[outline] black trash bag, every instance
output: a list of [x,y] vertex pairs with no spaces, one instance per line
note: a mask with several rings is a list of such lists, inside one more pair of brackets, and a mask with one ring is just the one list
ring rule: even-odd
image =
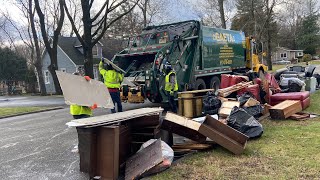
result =
[[206,115],[206,114],[213,115],[218,113],[218,111],[221,106],[221,100],[219,99],[218,98],[214,93],[215,92],[210,91],[208,92],[207,92],[206,96],[203,97],[203,114]]
[[301,80],[297,79],[298,80],[293,79],[290,79],[288,82],[288,92],[300,92],[304,84]]
[[257,119],[262,116],[264,109],[264,107],[262,105],[258,104],[258,105],[247,107],[243,107],[243,108],[246,112],[252,116]]
[[252,116],[243,109],[242,108],[234,107],[231,112],[230,116],[227,118],[227,122],[229,126],[241,132],[246,135],[250,138],[256,138],[260,137],[263,133],[263,128],[261,124]]
[[250,98],[254,98],[255,99],[254,95],[253,94],[249,92],[246,92],[241,95],[239,95],[238,94],[237,99],[240,103],[240,106],[243,106]]

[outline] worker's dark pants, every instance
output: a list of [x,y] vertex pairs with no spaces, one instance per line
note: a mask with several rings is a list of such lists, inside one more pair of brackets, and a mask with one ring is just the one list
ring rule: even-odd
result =
[[82,114],[80,115],[73,115],[73,118],[76,119],[88,118],[91,116],[86,114]]
[[168,99],[170,107],[171,107],[172,112],[177,113],[177,108],[175,100],[173,95],[172,94],[171,96],[169,92],[167,92]]
[[[120,96],[120,92],[118,91],[116,92],[110,92],[110,95],[114,104],[114,107],[116,102],[117,104],[117,106],[118,112],[122,112],[122,106]],[[116,113],[115,106],[112,110],[111,108],[111,112],[113,113]]]

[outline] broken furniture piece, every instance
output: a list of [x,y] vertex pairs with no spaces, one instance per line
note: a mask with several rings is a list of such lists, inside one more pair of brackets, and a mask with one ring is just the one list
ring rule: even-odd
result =
[[124,167],[124,163],[129,157],[137,152],[137,145],[139,146],[150,139],[158,138],[160,127],[160,115],[163,109],[159,108],[143,108],[128,111],[83,119],[73,120],[67,124],[71,126],[77,127],[79,143],[80,165],[80,171],[88,173],[90,177],[101,176],[102,179],[118,179],[120,169]]
[[205,121],[201,124],[192,120],[186,118],[173,113],[168,112],[164,118],[164,124],[166,121],[177,125],[173,130],[176,134],[184,136],[181,134],[177,134],[181,132],[177,130],[181,128],[193,130],[198,132],[204,136],[209,138],[213,141],[235,154],[240,154],[244,151],[245,147],[248,137],[245,135],[213,118],[207,114]]
[[286,119],[292,115],[301,111],[302,111],[302,107],[300,101],[294,100],[286,100],[276,105],[269,109],[270,115],[272,119]]
[[215,91],[215,89],[202,89],[204,90],[199,90],[180,92],[178,94],[178,114],[189,118],[198,117],[202,115],[202,104],[203,96],[206,95],[207,92],[211,91]]

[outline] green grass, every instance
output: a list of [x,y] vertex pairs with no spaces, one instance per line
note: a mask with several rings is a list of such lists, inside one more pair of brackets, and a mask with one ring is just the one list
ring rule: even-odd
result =
[[[273,65],[272,68],[273,66],[272,70],[268,71],[270,72],[273,72],[279,69],[285,68],[287,65]],[[310,60],[309,65],[313,64],[314,65],[320,65],[320,61],[311,61]],[[301,63],[293,64],[289,64],[289,66],[295,65],[299,65],[306,66],[306,63],[304,62],[299,62]]]
[[48,109],[48,107],[10,107],[6,108],[0,108],[0,117],[6,116],[19,114],[24,113],[33,112],[41,110]]
[[[262,122],[264,130],[262,137],[256,140],[252,140],[248,141],[246,148],[243,154],[238,156],[232,154],[220,146],[208,152],[201,152],[189,157],[188,157],[166,171],[153,177],[153,179],[320,179],[320,135],[319,131],[320,127],[320,118],[303,121],[285,120],[265,120]],[[312,93],[312,100],[311,105],[306,111],[320,113],[320,92]]]

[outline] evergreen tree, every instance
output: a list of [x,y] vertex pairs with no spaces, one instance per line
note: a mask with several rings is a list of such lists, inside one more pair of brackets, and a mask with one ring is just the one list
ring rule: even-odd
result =
[[310,14],[303,18],[303,19],[300,26],[298,30],[298,34],[297,39],[298,48],[303,49],[305,53],[314,55],[316,53],[316,49],[320,44],[320,28],[318,24],[317,24],[319,17],[319,15],[317,14]]
[[1,81],[5,81],[8,87],[8,93],[10,94],[13,84],[16,81],[25,81],[27,77],[27,68],[26,59],[20,56],[13,51],[8,48],[0,48],[0,79]]

